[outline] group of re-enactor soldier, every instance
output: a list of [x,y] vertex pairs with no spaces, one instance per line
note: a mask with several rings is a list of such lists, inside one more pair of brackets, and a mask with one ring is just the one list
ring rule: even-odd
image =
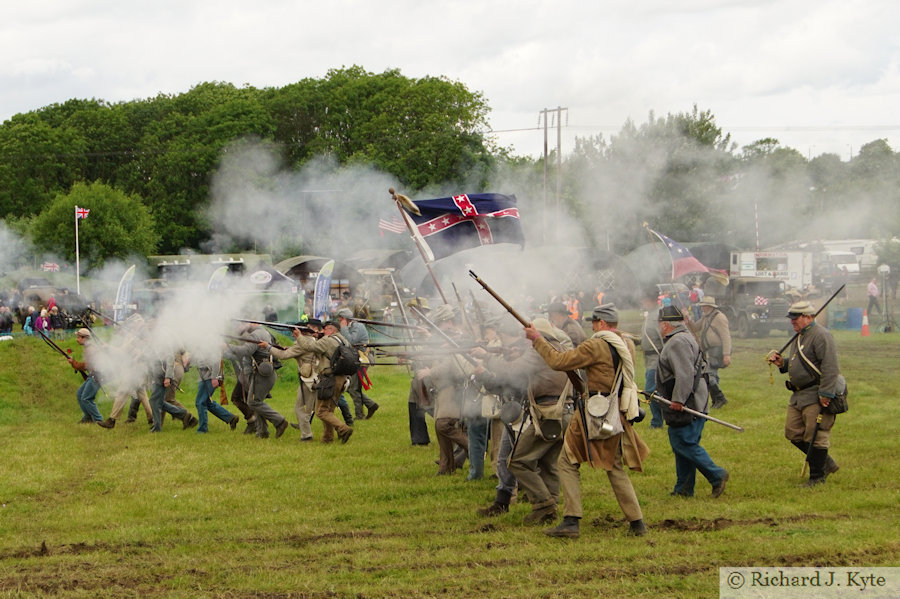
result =
[[[464,352],[451,352],[468,338],[460,326],[457,307],[444,304],[431,311],[419,297],[412,304],[438,335],[430,335],[447,353],[422,354],[414,363],[408,403],[412,445],[429,445],[425,413],[432,412],[439,450],[438,475],[452,474],[469,457],[469,479],[481,478],[489,428],[495,430],[490,455],[498,480],[494,502],[477,512],[485,517],[505,514],[515,496],[532,504],[524,523],[555,522],[562,494],[563,521],[543,532],[553,537],[578,537],[582,508],[579,465],[586,462],[604,470],[633,535],[645,535],[647,530],[639,503],[625,467],[640,472],[649,450],[632,425],[644,418],[638,406],[633,340],[618,330],[618,312],[614,304],[598,305],[586,318],[594,332],[586,339],[581,325],[570,318],[563,307],[551,304],[548,314],[524,328],[510,317],[496,317],[481,324],[489,343]],[[270,423],[280,438],[290,423],[265,402],[277,378],[275,361],[296,358],[299,382],[295,409],[302,440],[312,440],[310,422],[313,414],[324,423],[322,442],[348,441],[354,430],[333,413],[350,378],[332,373],[330,359],[339,344],[351,344],[344,335],[350,331],[351,315],[343,316],[323,323],[312,318],[305,327],[292,329],[295,344],[283,350],[273,346],[274,337],[258,324],[244,324],[238,333],[250,342],[222,345],[223,358],[232,360],[238,379],[231,397],[249,424],[245,432],[268,438]],[[684,412],[685,407],[702,414],[710,412],[707,351],[688,328],[682,311],[673,305],[656,310],[656,331],[648,317],[642,345],[647,363],[646,387],[670,403],[653,402],[652,429],[665,420],[677,470],[673,496],[693,496],[697,470],[710,482],[713,498],[723,494],[730,473],[714,463],[700,442],[706,419]],[[807,455],[811,475],[805,486],[819,485],[839,467],[827,453],[835,416],[824,411],[843,385],[834,341],[828,330],[816,323],[814,306],[804,301],[791,305],[788,315],[797,334],[786,357],[773,352],[768,359],[790,378],[785,385],[791,390],[784,436]],[[77,394],[84,421],[112,429],[126,402],[132,397],[131,421],[142,403],[154,432],[161,430],[164,411],[183,422],[183,429],[199,425],[199,432],[207,432],[207,410],[234,429],[240,419],[211,399],[215,389],[222,384],[221,363],[199,364],[198,420],[173,398],[187,360],[182,349],[173,356],[147,356],[142,374],[105,381],[114,386],[115,402],[110,419],[102,420],[94,400],[102,382],[90,329],[79,329],[75,338],[84,348],[84,361],[68,360],[87,377]],[[619,431],[606,437],[589,435],[584,426],[593,415],[576,408],[576,380],[587,386],[583,397],[610,396],[618,405]],[[495,420],[501,426],[478,428],[475,441],[464,425],[474,418]],[[132,323],[130,350],[140,345],[143,322]],[[366,405],[370,416],[378,406],[363,394],[356,415]]]
[[[494,465],[498,482],[494,501],[477,512],[487,518],[507,513],[514,498],[531,504],[524,523],[549,523],[557,519],[560,494],[563,500],[563,521],[543,533],[555,537],[578,537],[582,513],[580,467],[584,462],[605,471],[632,535],[647,534],[641,508],[625,467],[640,472],[649,450],[632,425],[644,418],[637,404],[634,362],[635,346],[630,336],[618,330],[618,312],[613,304],[598,305],[587,318],[594,332],[585,340],[582,327],[558,306],[550,304],[547,318],[537,318],[525,329],[510,317],[496,317],[482,324],[488,339],[496,332],[504,352],[478,348],[467,352],[475,362],[456,353],[417,360],[409,394],[410,433],[413,446],[429,443],[423,413],[433,411],[439,450],[438,475],[451,474],[466,459],[480,461],[484,456],[471,454],[471,439],[465,433],[464,405],[483,403],[485,395],[497,398],[502,406],[516,401],[525,406],[517,418],[504,419],[499,439],[492,438],[499,458]],[[671,496],[693,497],[697,471],[708,481],[713,499],[723,495],[730,472],[715,463],[700,443],[706,419],[684,411],[684,407],[704,415],[728,402],[718,385],[717,370],[731,364],[730,337],[722,330],[715,299],[709,296],[701,306],[703,317],[689,327],[682,310],[675,306],[654,307],[645,326],[643,349],[647,363],[647,389],[670,403],[652,401],[654,429],[666,424],[675,462],[676,480]],[[832,335],[815,321],[815,309],[807,302],[793,303],[787,316],[798,334],[785,357],[773,352],[769,359],[790,377],[787,386],[793,391],[787,411],[785,437],[808,456],[811,476],[804,486],[820,485],[839,467],[827,453],[835,417],[822,411],[839,390],[837,354]],[[585,373],[587,395],[618,395],[621,430],[611,436],[587,440],[582,417],[575,405],[576,392],[567,373]],[[455,306],[443,305],[430,312],[417,300],[420,310],[450,339],[465,344]],[[575,344],[566,329],[582,332]],[[478,469],[470,465],[469,480]]]

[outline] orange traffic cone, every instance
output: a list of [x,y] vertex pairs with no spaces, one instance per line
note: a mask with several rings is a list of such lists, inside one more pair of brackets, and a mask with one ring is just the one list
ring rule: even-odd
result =
[[863,314],[861,332],[861,336],[866,337],[870,336],[869,324],[867,314],[867,312],[864,308]]

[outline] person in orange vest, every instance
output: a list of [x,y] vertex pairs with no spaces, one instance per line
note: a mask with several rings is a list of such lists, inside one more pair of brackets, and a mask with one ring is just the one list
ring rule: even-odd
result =
[[579,302],[576,296],[572,295],[566,300],[566,304],[571,318],[576,321],[580,321],[580,315]]

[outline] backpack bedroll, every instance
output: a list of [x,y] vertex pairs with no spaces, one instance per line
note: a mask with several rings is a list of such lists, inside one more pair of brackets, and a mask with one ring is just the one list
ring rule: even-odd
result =
[[360,367],[360,362],[357,350],[350,346],[339,342],[339,344],[332,355],[331,360],[331,366],[332,374],[348,376],[356,374]]

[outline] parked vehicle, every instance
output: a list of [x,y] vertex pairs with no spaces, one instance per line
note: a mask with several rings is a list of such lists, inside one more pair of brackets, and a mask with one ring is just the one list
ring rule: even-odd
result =
[[715,297],[720,310],[728,317],[730,327],[737,337],[745,338],[756,335],[767,337],[772,330],[787,332],[791,331],[789,322],[785,317],[791,302],[786,294],[787,288],[784,281],[767,277],[732,277],[727,286],[723,286],[712,278],[708,279],[704,287],[704,292]]

